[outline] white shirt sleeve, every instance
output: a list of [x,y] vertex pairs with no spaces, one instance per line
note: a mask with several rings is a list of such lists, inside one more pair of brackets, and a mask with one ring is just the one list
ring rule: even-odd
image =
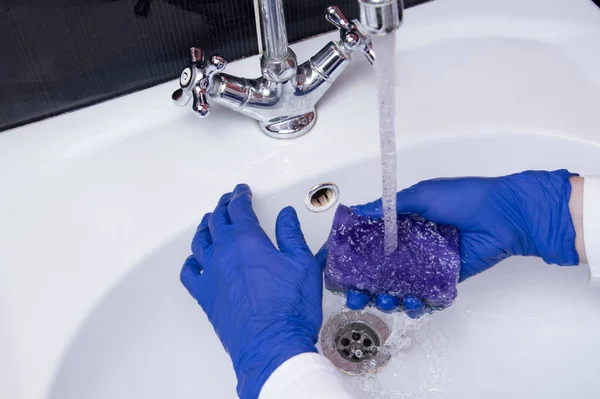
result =
[[285,362],[273,372],[264,385],[258,399],[356,399],[356,397],[350,394],[345,387],[340,373],[327,358],[319,354],[313,353],[304,353],[291,358]]
[[583,230],[585,250],[590,270],[590,284],[595,287],[600,287],[600,177],[584,177],[583,210]]

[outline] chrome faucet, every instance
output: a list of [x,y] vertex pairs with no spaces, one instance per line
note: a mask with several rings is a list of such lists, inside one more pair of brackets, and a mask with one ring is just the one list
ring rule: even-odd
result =
[[360,22],[368,34],[380,36],[389,34],[400,28],[403,19],[403,0],[359,0],[360,8]]
[[[260,129],[269,136],[277,138],[294,138],[307,133],[315,123],[316,117],[315,105],[350,63],[352,53],[363,53],[371,64],[375,59],[371,39],[357,20],[349,21],[337,6],[327,8],[325,18],[340,30],[340,41],[330,42],[305,63],[298,65],[296,55],[288,46],[282,0],[259,0],[265,47],[261,60],[261,77],[254,79],[241,78],[223,73],[227,63],[223,57],[214,54],[206,63],[202,49],[195,47],[191,49],[192,64],[184,69],[179,78],[180,88],[173,93],[172,98],[176,105],[185,106],[193,98],[192,108],[196,116],[204,118],[210,114],[209,99],[258,121]],[[377,35],[386,34],[400,26],[402,0],[361,0],[361,19],[370,33]]]

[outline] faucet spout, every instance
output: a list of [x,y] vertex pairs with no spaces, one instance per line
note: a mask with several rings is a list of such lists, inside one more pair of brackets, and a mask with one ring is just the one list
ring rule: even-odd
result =
[[264,52],[261,58],[261,71],[264,78],[272,82],[282,83],[290,80],[296,75],[297,67],[297,59],[295,54],[289,48],[282,0],[259,0],[264,46]]
[[360,21],[365,30],[371,35],[381,36],[386,35],[398,29],[403,21],[403,0],[359,0],[360,6]]
[[283,8],[283,4],[282,0],[259,0],[260,10],[264,43],[264,55],[271,60],[282,60],[287,56],[288,48],[287,34]]

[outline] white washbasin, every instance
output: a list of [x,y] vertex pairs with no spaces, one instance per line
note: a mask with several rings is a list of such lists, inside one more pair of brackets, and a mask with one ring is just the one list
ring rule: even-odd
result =
[[[203,213],[213,208],[219,196],[244,180],[255,192],[255,207],[264,228],[272,235],[276,213],[287,204],[296,206],[310,245],[316,250],[327,235],[333,212],[311,213],[303,206],[304,196],[315,183],[334,182],[340,187],[342,203],[360,203],[379,197],[380,186],[373,70],[359,58],[319,104],[317,125],[308,135],[288,142],[262,136],[254,122],[216,106],[210,119],[199,121],[188,111],[173,107],[169,96],[176,83],[162,85],[99,105],[0,134],[0,397],[18,399],[235,398],[235,381],[229,360],[206,318],[178,281],[180,265],[188,254],[191,237]],[[442,0],[407,10],[398,45],[398,184],[401,188],[426,178],[465,175],[497,175],[528,169],[568,168],[579,173],[600,175],[600,72],[600,12],[589,0],[545,1]],[[600,396],[600,343],[600,292],[587,287],[587,267],[563,268],[547,266],[534,259],[513,259],[463,284],[455,306],[432,317],[411,346],[376,377],[389,398],[566,398],[594,398]],[[293,46],[302,60],[336,35],[331,33]],[[230,64],[231,74],[258,75],[257,57]],[[339,299],[327,298],[326,315],[339,310]],[[361,386],[374,383],[354,380],[349,382]]]

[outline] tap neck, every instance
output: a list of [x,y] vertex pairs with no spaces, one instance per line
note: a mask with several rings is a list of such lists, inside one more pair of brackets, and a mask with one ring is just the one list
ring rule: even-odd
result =
[[287,33],[282,0],[259,0],[263,39],[264,47],[264,56],[269,59],[275,61],[279,61],[287,57],[288,47]]
[[296,75],[297,69],[297,60],[295,54],[289,49],[288,45],[286,27],[282,0],[259,0],[264,46],[264,52],[261,58],[261,71],[264,78],[270,81],[278,83],[287,81],[291,79]]

